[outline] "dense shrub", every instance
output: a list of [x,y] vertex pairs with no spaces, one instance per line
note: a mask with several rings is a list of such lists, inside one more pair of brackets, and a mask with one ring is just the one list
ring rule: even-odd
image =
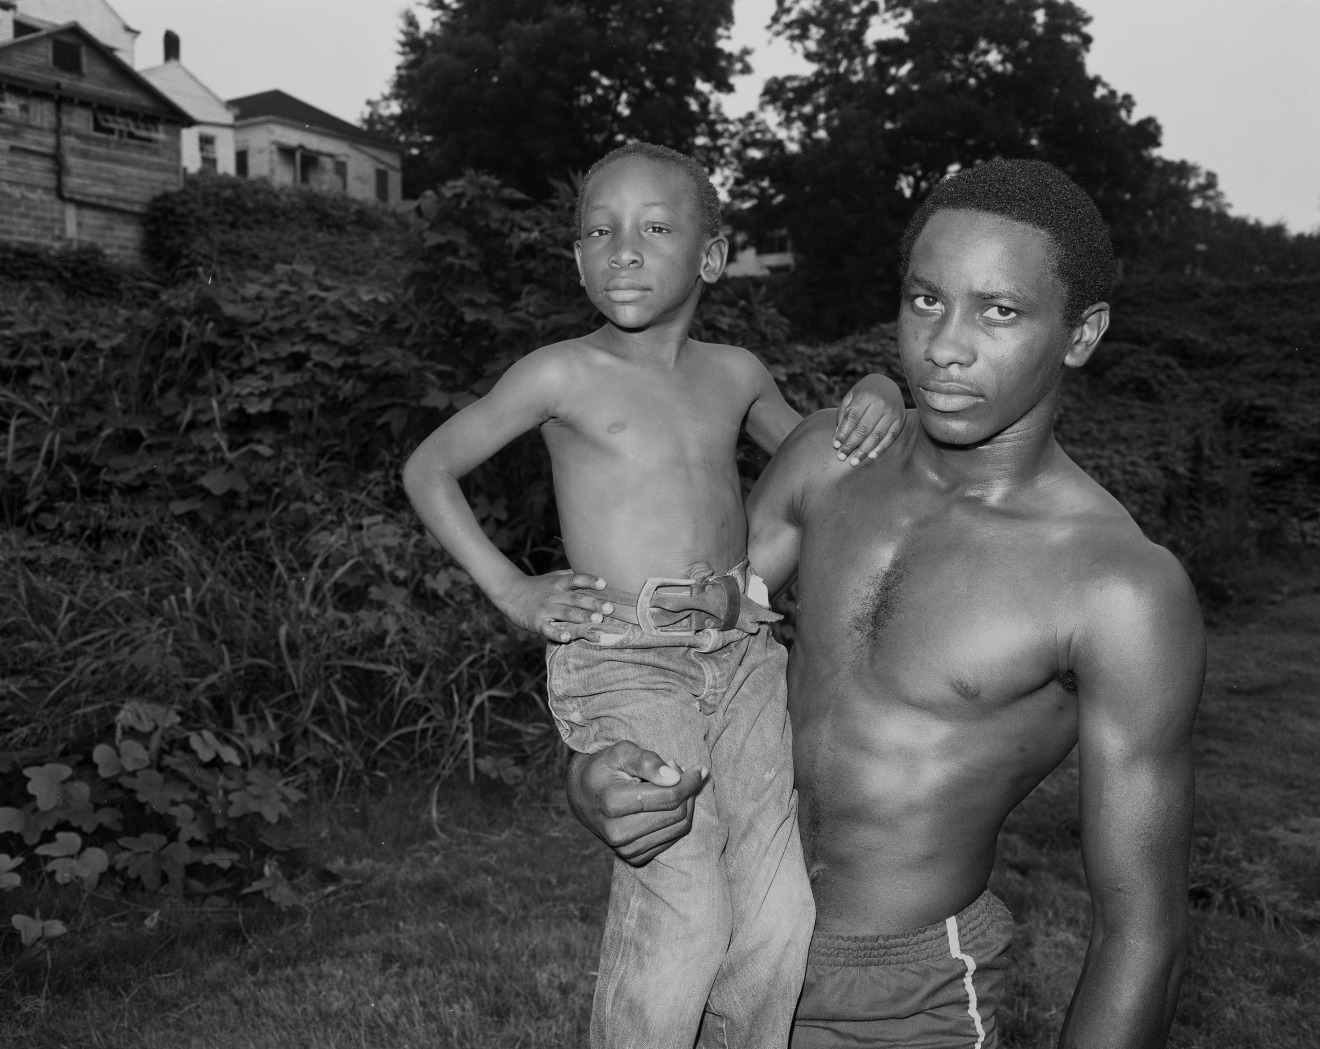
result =
[[300,187],[280,187],[265,181],[206,174],[189,176],[180,190],[159,195],[151,203],[145,219],[145,255],[161,275],[172,281],[262,272],[279,263],[309,265],[319,271],[350,279],[367,277],[394,279],[407,223],[402,217],[369,202]]
[[110,261],[99,248],[88,244],[56,251],[42,246],[0,241],[0,287],[18,288],[45,285],[83,298],[112,299],[120,297],[126,289],[140,279],[140,275],[119,264]]

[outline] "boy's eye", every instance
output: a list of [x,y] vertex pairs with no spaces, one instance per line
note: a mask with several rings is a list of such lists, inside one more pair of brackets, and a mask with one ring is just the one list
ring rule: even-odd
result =
[[605,236],[609,234],[609,229],[604,227],[599,227],[587,231],[586,235],[588,238]]
[[982,314],[990,320],[1004,321],[1013,319],[1019,315],[1017,310],[1004,306],[996,305],[987,308]]
[[917,310],[924,312],[936,312],[940,307],[940,301],[937,297],[927,294],[918,294],[911,299],[912,303]]
[[670,231],[668,227],[658,224],[653,223],[645,225],[644,230],[647,232],[668,233]]

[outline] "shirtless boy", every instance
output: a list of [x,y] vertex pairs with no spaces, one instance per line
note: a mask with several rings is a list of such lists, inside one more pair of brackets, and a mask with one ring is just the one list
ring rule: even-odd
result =
[[[1193,786],[1191,731],[1204,673],[1204,633],[1192,586],[1172,555],[1146,539],[1123,508],[1069,459],[1051,431],[1062,371],[1086,363],[1108,325],[1113,259],[1106,228],[1088,197],[1056,169],[1038,162],[1006,161],[968,169],[934,189],[904,235],[899,343],[918,418],[873,469],[826,475],[818,448],[829,421],[813,416],[786,441],[749,498],[750,554],[773,590],[798,573],[798,620],[788,679],[801,829],[818,919],[792,1047],[987,1047],[999,1044],[994,1009],[1001,991],[1012,919],[986,889],[1004,817],[1077,745],[1080,759],[1081,848],[1094,913],[1090,943],[1059,1040],[1062,1047],[1151,1047],[1165,1044],[1184,958]],[[690,773],[675,785],[656,757],[621,744],[590,759],[575,758],[569,786],[580,815],[631,862],[646,863],[685,830]]]
[[[705,1008],[720,1045],[758,1049],[786,1042],[814,916],[795,818],[783,650],[769,635],[768,594],[746,565],[746,517],[734,452],[741,427],[768,453],[800,422],[758,360],[744,349],[695,342],[687,335],[703,286],[719,279],[727,252],[714,188],[694,160],[660,147],[638,144],[611,153],[589,171],[581,189],[576,254],[583,284],[606,323],[591,335],[535,350],[512,366],[487,396],[451,418],[422,444],[405,467],[404,485],[425,526],[511,621],[548,637],[547,674],[552,713],[570,747],[588,753],[621,738],[636,739],[682,769],[711,770],[710,787],[698,793],[692,833],[662,859],[641,870],[616,862],[591,1026],[592,1046],[691,1049]],[[488,541],[459,490],[458,479],[514,438],[539,426],[549,449],[569,571],[528,578]],[[892,440],[902,419],[902,397],[893,381],[876,376],[848,396],[852,415],[822,439],[833,469],[862,462]]]

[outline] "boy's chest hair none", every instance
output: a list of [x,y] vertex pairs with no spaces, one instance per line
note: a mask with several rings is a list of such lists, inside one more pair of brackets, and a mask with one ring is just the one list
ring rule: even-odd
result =
[[604,382],[580,391],[564,415],[545,429],[548,441],[555,423],[578,438],[608,451],[635,454],[668,448],[689,453],[734,445],[748,408],[745,395],[732,383],[656,381],[621,384]]

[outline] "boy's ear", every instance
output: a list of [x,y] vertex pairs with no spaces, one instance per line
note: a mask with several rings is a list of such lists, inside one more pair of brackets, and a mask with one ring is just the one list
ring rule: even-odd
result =
[[1102,301],[1093,305],[1086,310],[1079,324],[1073,329],[1071,342],[1063,360],[1065,366],[1075,368],[1083,366],[1095,351],[1110,322],[1110,308],[1107,302]]
[[702,280],[708,284],[715,284],[720,277],[726,264],[729,244],[727,238],[721,235],[713,238],[709,241],[703,255],[700,275]]
[[585,286],[585,276],[582,264],[582,241],[577,239],[574,243],[574,253],[579,276],[579,282],[581,286]]

